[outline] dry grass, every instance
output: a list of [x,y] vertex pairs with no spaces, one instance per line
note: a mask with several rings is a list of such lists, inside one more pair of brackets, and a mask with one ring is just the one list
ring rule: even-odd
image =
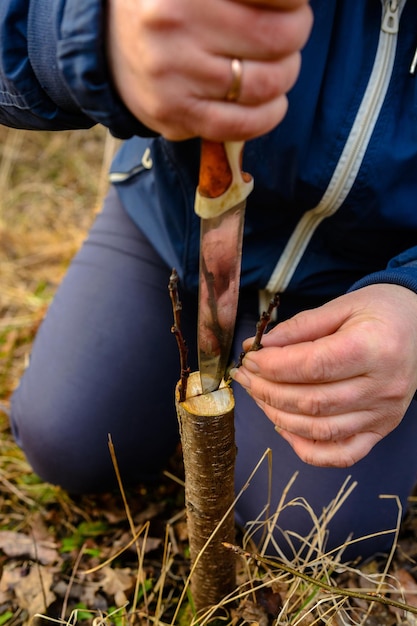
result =
[[111,151],[114,147],[114,142],[101,127],[88,131],[77,131],[61,133],[43,133],[11,130],[1,127],[0,134],[0,398],[7,398],[17,382],[24,365],[31,339],[73,255],[84,238],[107,187],[107,173]]

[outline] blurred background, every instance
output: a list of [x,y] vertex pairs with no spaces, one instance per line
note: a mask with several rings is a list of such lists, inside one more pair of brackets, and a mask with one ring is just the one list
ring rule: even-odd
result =
[[104,128],[98,127],[86,131],[46,132],[24,131],[0,127],[0,403],[7,405],[10,394],[16,385],[26,361],[35,332],[72,257],[84,239],[106,192],[108,184],[108,169],[118,142]]

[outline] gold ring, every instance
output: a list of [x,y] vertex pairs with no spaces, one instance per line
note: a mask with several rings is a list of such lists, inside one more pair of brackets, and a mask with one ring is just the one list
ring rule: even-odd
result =
[[243,69],[243,64],[239,59],[235,58],[231,62],[232,78],[232,82],[230,87],[226,95],[226,101],[231,102],[235,102],[238,100],[241,90],[242,79]]

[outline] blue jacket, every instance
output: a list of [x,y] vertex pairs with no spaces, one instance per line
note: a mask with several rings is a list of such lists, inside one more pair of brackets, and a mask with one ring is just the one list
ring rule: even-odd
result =
[[[289,97],[289,111],[283,122],[270,134],[245,144],[244,168],[254,176],[255,188],[248,200],[242,270],[242,286],[283,292],[313,299],[334,297],[350,289],[377,282],[392,282],[417,290],[417,78],[410,71],[417,44],[417,3],[412,0],[311,0],[315,21],[310,39],[304,50],[301,74]],[[199,153],[198,141],[171,143],[153,134],[131,116],[110,86],[103,50],[101,0],[0,0],[0,122],[11,126],[40,129],[86,128],[97,122],[105,125],[117,136],[126,139],[112,166],[111,179],[117,186],[127,210],[170,266],[176,266],[188,288],[196,288],[198,276],[199,221],[193,211]]]

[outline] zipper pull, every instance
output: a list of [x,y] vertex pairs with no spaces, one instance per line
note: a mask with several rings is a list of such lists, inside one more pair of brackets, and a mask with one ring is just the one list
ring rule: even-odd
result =
[[417,66],[417,48],[414,54],[410,68],[410,73],[413,77],[416,74]]
[[385,4],[384,14],[381,28],[385,32],[389,34],[397,34],[399,29],[399,4],[398,0],[388,0]]

